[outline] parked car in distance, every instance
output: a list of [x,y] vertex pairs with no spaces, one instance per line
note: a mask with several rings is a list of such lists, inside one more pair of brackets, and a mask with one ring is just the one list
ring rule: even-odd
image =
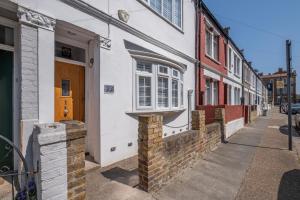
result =
[[[300,114],[300,103],[295,103],[297,104],[291,104],[291,110],[292,114],[298,114],[296,113]],[[288,114],[288,109],[286,109],[286,114]]]

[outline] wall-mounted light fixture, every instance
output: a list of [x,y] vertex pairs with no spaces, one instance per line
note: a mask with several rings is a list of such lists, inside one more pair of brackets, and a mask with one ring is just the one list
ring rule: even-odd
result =
[[89,63],[89,67],[92,68],[94,64],[94,58],[90,58]]
[[126,23],[128,22],[129,18],[129,13],[125,10],[118,10],[118,16],[120,20]]

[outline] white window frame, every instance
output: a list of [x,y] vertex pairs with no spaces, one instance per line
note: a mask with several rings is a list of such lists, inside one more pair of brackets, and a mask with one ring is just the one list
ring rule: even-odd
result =
[[[162,75],[158,73],[157,74],[157,75],[155,79],[156,83],[155,95],[156,105],[156,109],[159,110],[169,110],[171,106],[170,103],[171,92],[170,89],[172,90],[172,86],[170,86],[171,83],[169,74],[167,75]],[[159,77],[166,78],[167,78],[168,82],[168,106],[166,107],[160,107],[158,104],[158,79]]]
[[[205,97],[204,102],[205,100],[205,105],[219,105],[219,81],[215,80],[213,80],[211,81],[208,77],[205,81]],[[216,100],[215,93],[215,84],[217,84],[217,98]],[[208,95],[207,90],[207,81],[209,81],[209,88],[210,86],[209,91],[210,91]]]
[[180,19],[181,23],[180,26],[176,24],[175,19],[175,0],[171,0],[172,2],[172,20],[170,20],[163,15],[165,7],[164,9],[163,5],[163,1],[165,0],[161,0],[161,13],[157,11],[153,8],[152,9],[150,1],[152,0],[140,0],[138,1],[143,1],[144,3],[145,4],[152,10],[156,13],[158,14],[164,19],[173,25],[177,28],[181,30],[183,29],[183,1],[185,0],[180,0],[181,8],[181,17],[180,15],[181,21]]
[[[135,80],[135,92],[134,90],[135,95],[134,95],[136,110],[155,111],[169,111],[182,109],[184,105],[184,89],[183,72],[173,67],[155,63],[148,61],[139,60],[135,60],[134,63],[135,67],[134,68]],[[139,103],[139,77],[141,76],[146,77],[150,77],[151,79],[151,106],[140,106]],[[168,79],[168,107],[160,107],[158,104],[158,79],[159,77],[163,77]],[[172,101],[173,98],[172,93],[172,80],[174,80],[178,81],[178,95],[177,93],[178,100],[177,105],[179,106],[173,106]],[[139,63],[144,63],[151,64],[152,68],[152,73],[147,72],[143,71],[142,72],[137,70],[137,64]],[[160,67],[166,67],[167,69],[167,73],[163,73],[159,71]],[[174,71],[178,72],[177,76],[173,74]],[[182,88],[183,95],[181,95],[181,90]]]
[[[205,54],[209,57],[218,62],[219,62],[220,57],[219,53],[220,55],[220,34],[219,34],[213,30],[209,30],[209,29],[213,29],[213,28],[207,25],[205,26],[208,26],[205,31]],[[207,46],[207,32],[209,33],[212,38],[211,42],[210,46],[211,44],[211,55],[209,54]],[[219,38],[218,39],[218,56],[216,59],[215,50],[214,44],[215,42],[215,37]]]
[[[154,108],[154,100],[153,96],[155,88],[154,85],[154,80],[153,82],[154,76],[155,68],[151,63],[142,61],[136,61],[135,65],[136,83],[136,95],[135,93],[136,99],[136,108],[139,110],[144,110],[148,109],[149,110]],[[150,77],[151,79],[151,106],[141,106],[139,103],[139,78],[140,76],[145,77]],[[152,73],[144,71],[138,71],[137,69],[137,65],[139,62],[144,63],[151,64],[152,68]]]
[[241,59],[237,53],[233,52],[233,71],[234,75],[235,75],[239,77],[241,76]]
[[[171,78],[172,76],[171,81],[171,104],[172,108],[179,108],[181,105],[181,96],[180,92],[182,81],[180,79],[181,77],[179,76],[181,76],[179,71],[175,69],[170,70],[172,71],[171,74],[172,72]],[[173,106],[173,82],[172,82],[173,80],[177,81],[178,86],[177,97],[177,106]],[[174,75],[174,72],[177,72],[177,76]]]
[[227,65],[230,72],[232,71],[232,55],[233,51],[231,47],[228,47],[228,58],[227,63],[228,61]]

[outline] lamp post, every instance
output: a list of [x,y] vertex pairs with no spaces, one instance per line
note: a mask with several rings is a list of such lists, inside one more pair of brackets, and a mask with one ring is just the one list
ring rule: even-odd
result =
[[290,40],[286,40],[286,53],[287,71],[287,84],[288,102],[288,146],[290,151],[292,151],[292,129],[291,109],[291,73],[291,59],[292,61],[291,54],[291,42]]

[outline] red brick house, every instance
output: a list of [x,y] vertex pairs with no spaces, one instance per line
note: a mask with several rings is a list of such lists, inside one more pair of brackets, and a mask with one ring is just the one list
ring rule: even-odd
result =
[[199,79],[196,88],[196,94],[197,98],[196,101],[197,105],[224,105],[224,101],[226,97],[224,94],[224,87],[223,76],[227,76],[227,43],[228,39],[225,31],[205,5],[203,4],[200,9],[200,13],[198,13],[198,46],[198,57],[200,64],[200,68],[198,68],[198,75]]

